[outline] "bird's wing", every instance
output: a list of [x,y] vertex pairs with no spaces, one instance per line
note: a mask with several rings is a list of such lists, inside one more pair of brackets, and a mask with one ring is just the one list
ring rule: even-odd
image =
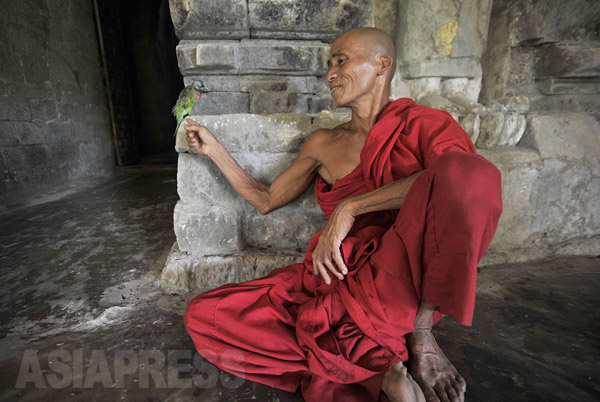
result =
[[179,109],[183,108],[186,103],[188,103],[190,95],[193,99],[193,95],[191,92],[191,87],[184,87],[180,92],[178,96],[178,98],[173,108],[172,109],[172,114],[175,115]]

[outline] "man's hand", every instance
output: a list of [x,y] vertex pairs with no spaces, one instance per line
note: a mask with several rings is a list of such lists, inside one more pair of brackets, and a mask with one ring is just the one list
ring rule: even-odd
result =
[[335,209],[321,235],[319,241],[312,254],[314,271],[316,275],[321,275],[327,284],[331,284],[331,279],[328,271],[335,275],[338,279],[343,280],[348,271],[343,259],[341,252],[341,244],[349,232],[355,220],[355,216],[351,211],[347,200],[340,203]]
[[190,118],[185,118],[188,124],[185,128],[187,134],[186,139],[190,148],[192,149],[197,153],[201,155],[210,157],[210,153],[215,146],[219,144],[219,143],[215,136],[205,127],[200,125]]

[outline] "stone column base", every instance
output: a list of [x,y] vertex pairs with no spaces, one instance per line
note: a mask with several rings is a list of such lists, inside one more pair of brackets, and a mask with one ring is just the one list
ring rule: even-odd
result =
[[176,242],[171,249],[161,276],[161,287],[167,293],[185,294],[200,289],[208,289],[217,287],[227,283],[243,282],[264,276],[274,269],[302,262],[305,253],[292,250],[270,250],[252,249],[229,255],[195,256],[179,250]]

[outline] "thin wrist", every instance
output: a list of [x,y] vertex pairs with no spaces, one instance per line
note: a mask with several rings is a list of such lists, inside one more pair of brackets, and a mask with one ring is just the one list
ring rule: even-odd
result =
[[355,216],[359,215],[358,210],[358,206],[355,199],[354,198],[349,198],[341,202],[340,205],[341,209],[346,213],[351,215],[353,217],[357,217]]
[[214,161],[225,149],[222,145],[221,143],[217,142],[214,146],[209,149],[206,155],[208,157],[212,160]]

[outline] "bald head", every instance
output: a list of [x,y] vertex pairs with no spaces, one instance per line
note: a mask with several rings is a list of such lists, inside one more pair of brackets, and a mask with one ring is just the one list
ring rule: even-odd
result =
[[393,62],[393,64],[389,78],[391,80],[392,76],[394,75],[395,69],[396,56],[395,47],[392,40],[388,34],[382,30],[375,28],[365,27],[361,27],[346,32],[339,36],[334,43],[341,40],[346,41],[360,47],[364,48],[368,55],[374,59],[376,59],[380,56],[387,56],[391,58]]

